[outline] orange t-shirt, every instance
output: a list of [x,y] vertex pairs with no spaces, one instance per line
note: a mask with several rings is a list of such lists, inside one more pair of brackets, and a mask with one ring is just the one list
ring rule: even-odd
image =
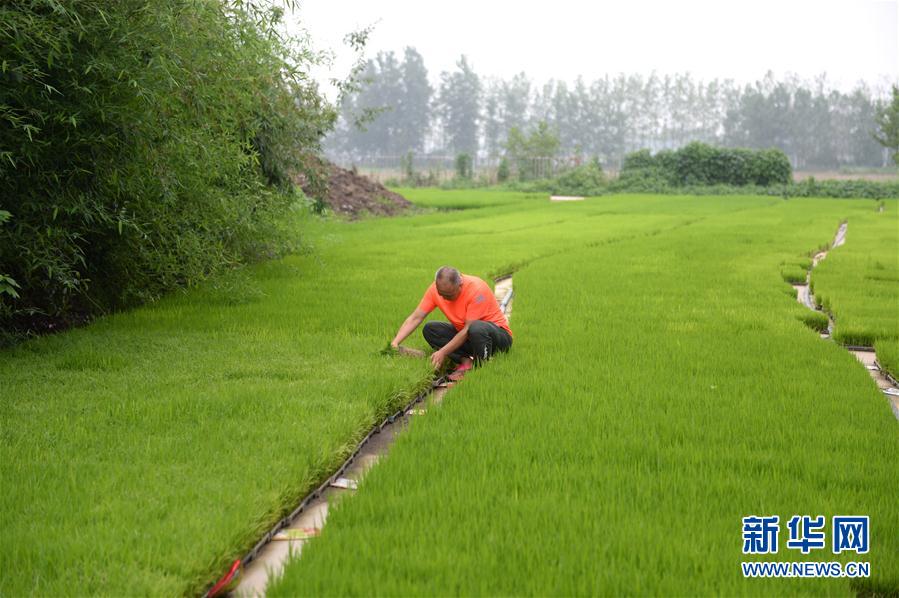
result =
[[458,331],[463,328],[467,320],[482,320],[491,322],[506,330],[511,336],[512,332],[504,315],[492,291],[485,281],[475,276],[462,274],[462,285],[459,296],[455,300],[449,301],[440,296],[436,288],[436,283],[432,281],[417,307],[428,314],[437,306]]

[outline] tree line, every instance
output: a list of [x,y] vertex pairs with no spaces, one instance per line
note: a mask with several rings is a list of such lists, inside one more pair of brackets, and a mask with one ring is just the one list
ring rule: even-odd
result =
[[833,88],[823,75],[811,81],[792,76],[779,80],[770,72],[754,83],[740,85],[729,79],[698,80],[688,73],[669,75],[618,74],[590,80],[580,77],[572,83],[554,80],[539,85],[523,72],[508,78],[481,77],[464,55],[451,71],[441,72],[436,86],[431,84],[422,54],[408,46],[400,57],[393,52],[381,52],[364,64],[361,89],[341,102],[339,123],[324,144],[330,154],[356,160],[379,155],[430,154],[454,155],[461,153],[491,158],[503,155],[509,142],[537,131],[543,122],[558,139],[560,154],[596,156],[607,166],[619,166],[625,154],[641,149],[660,150],[680,147],[694,140],[729,147],[780,148],[797,169],[828,169],[842,167],[881,167],[891,162],[889,152],[876,140],[878,113],[886,106],[887,96],[862,82],[849,92]]

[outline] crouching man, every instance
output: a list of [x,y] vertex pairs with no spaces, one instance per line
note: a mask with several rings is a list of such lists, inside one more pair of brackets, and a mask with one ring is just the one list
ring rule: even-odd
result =
[[390,344],[395,348],[417,328],[427,315],[437,306],[450,322],[430,321],[423,328],[424,338],[435,351],[431,357],[432,366],[439,368],[447,357],[457,364],[455,370],[448,376],[452,380],[458,380],[475,365],[488,360],[495,351],[507,351],[512,345],[512,333],[507,320],[487,283],[478,277],[462,274],[455,268],[443,266],[436,272],[434,281],[427,289],[418,306],[406,319]]

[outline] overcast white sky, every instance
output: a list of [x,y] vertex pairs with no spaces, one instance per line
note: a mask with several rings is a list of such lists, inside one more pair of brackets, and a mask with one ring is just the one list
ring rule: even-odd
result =
[[292,25],[306,28],[319,49],[333,49],[338,55],[334,74],[343,75],[348,67],[350,54],[340,40],[351,29],[377,23],[365,54],[372,57],[378,50],[393,50],[400,54],[405,46],[415,46],[423,56],[431,78],[436,81],[441,70],[451,70],[460,54],[466,53],[478,74],[508,77],[522,70],[539,83],[552,78],[571,81],[580,74],[589,80],[610,73],[689,72],[702,79],[729,78],[745,83],[762,77],[769,68],[779,77],[791,72],[810,79],[825,71],[833,84],[845,90],[861,80],[880,86],[899,79],[899,0],[754,0],[584,1],[554,0],[549,2],[452,0],[438,3],[421,1],[301,0],[298,12],[286,15]]

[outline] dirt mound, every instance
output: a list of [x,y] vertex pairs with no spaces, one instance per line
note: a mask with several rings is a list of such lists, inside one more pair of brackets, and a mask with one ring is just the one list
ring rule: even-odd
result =
[[[397,215],[413,205],[400,195],[389,190],[379,183],[352,171],[337,166],[326,161],[321,167],[328,172],[328,191],[322,199],[334,212],[356,218],[365,213],[384,216]],[[301,174],[296,181],[308,196],[314,197],[318,195],[316,191]]]

